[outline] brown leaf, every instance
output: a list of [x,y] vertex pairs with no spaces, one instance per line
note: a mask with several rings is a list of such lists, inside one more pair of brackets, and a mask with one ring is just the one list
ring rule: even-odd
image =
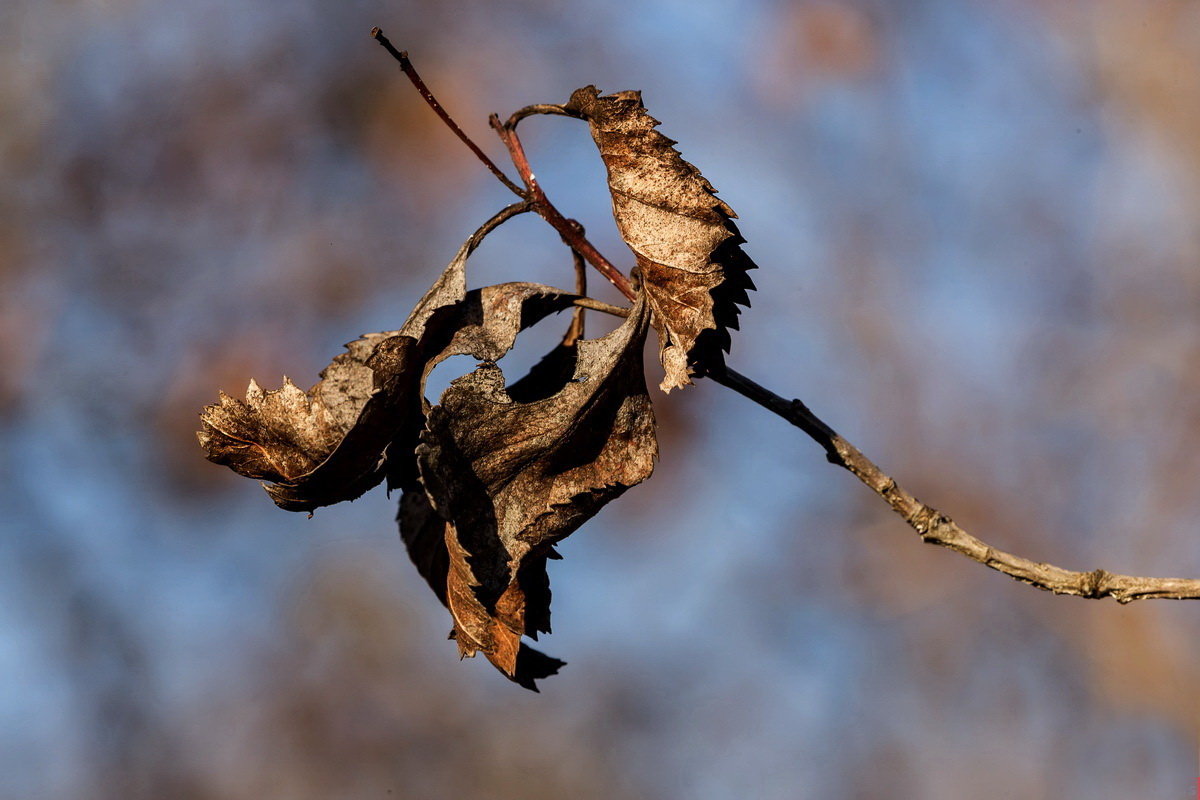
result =
[[[273,482],[266,490],[281,508],[301,512],[357,497],[380,482],[389,471],[401,485],[405,474],[415,477],[415,464],[411,455],[424,422],[423,384],[431,368],[451,355],[469,353],[481,359],[497,360],[511,347],[521,329],[571,304],[575,295],[537,284],[509,283],[466,292],[465,263],[481,236],[470,238],[398,331],[370,334],[355,341],[321,373],[322,380],[305,393],[287,379],[281,389],[265,393],[252,381],[244,401],[221,394],[219,403],[204,408],[199,439],[210,460],[228,466],[241,474]],[[382,455],[390,447],[397,455],[386,466]]]
[[448,576],[430,581],[448,605],[455,622],[454,636],[464,657],[481,651],[502,671],[529,689],[539,672],[561,664],[521,645],[520,637],[549,631],[549,591],[544,562],[554,557],[552,545],[570,534],[608,502],[650,475],[657,452],[652,411],[645,387],[641,352],[650,312],[645,302],[640,300],[626,322],[607,336],[560,346],[525,378],[507,389],[500,368],[488,363],[452,383],[429,414],[417,453],[421,480],[433,507],[406,498],[401,515],[402,532],[419,564],[432,562],[432,554],[413,544],[419,540],[430,549],[437,516],[442,520]]
[[[285,377],[283,388],[266,393],[252,380],[243,401],[221,394],[219,403],[205,408],[202,413],[203,430],[197,435],[209,458],[247,476],[275,482],[266,488],[279,505],[290,510],[305,510],[356,497],[379,482],[378,457],[392,436],[393,421],[402,419],[403,387],[412,383],[416,365],[413,356],[417,340],[407,336],[372,334],[347,345],[347,353],[337,356],[322,374],[322,380],[306,393]],[[386,365],[387,372],[377,374],[372,366]]]
[[587,121],[607,169],[615,219],[622,236],[636,256],[637,268],[660,338],[660,358],[666,374],[660,387],[666,391],[692,383],[689,376],[700,373],[703,364],[721,365],[723,351],[729,351],[729,328],[737,329],[738,304],[749,305],[747,291],[754,288],[746,272],[756,266],[740,247],[744,241],[732,220],[737,214],[716,196],[712,185],[672,146],[676,143],[655,129],[659,122],[648,114],[637,91],[627,91],[601,97],[593,85],[576,90],[564,108]]
[[[353,342],[322,373],[322,380],[305,393],[289,381],[279,390],[265,393],[253,382],[244,401],[226,397],[203,411],[200,438],[211,459],[247,475],[271,481],[267,491],[282,508],[301,511],[355,497],[384,479],[404,490],[399,515],[402,536],[418,570],[452,614],[461,654],[483,653],[514,681],[536,691],[536,680],[555,673],[562,663],[522,644],[521,637],[550,631],[550,590],[545,561],[558,557],[552,547],[624,490],[649,476],[657,453],[653,417],[645,387],[641,353],[651,313],[643,297],[616,331],[600,339],[584,340],[578,314],[565,339],[524,378],[507,388],[497,362],[513,345],[520,330],[572,304],[578,295],[535,284],[513,283],[465,290],[465,261],[488,226],[469,240],[399,330],[369,335]],[[482,362],[475,371],[453,382],[435,408],[423,397],[426,378],[437,363],[456,353],[470,355]]]

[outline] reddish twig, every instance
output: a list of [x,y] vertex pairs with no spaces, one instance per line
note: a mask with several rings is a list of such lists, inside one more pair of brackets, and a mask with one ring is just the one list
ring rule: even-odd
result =
[[501,123],[497,115],[492,115],[489,122],[508,150],[513,163],[525,185],[536,212],[558,231],[564,242],[587,260],[627,298],[634,301],[636,293],[628,278],[599,252],[586,238],[583,227],[577,221],[565,218],[545,195],[532,170],[520,139],[514,128]]
[[438,116],[451,130],[502,183],[520,197],[525,198],[525,194],[469,137],[448,114],[425,84],[411,63],[406,51],[398,51],[387,38],[378,26],[371,29],[371,36],[381,44],[399,63],[402,70],[412,83],[422,97]]

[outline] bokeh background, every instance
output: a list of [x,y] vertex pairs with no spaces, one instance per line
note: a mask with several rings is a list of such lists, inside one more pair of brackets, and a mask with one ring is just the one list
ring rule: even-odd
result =
[[[712,384],[657,398],[663,452],[657,473],[568,540],[553,571],[557,631],[544,648],[571,663],[536,696],[511,685],[481,660],[458,663],[447,616],[406,559],[383,491],[307,518],[278,511],[256,485],[204,460],[193,436],[200,406],[256,377],[269,388],[287,374],[306,387],[345,340],[397,325],[467,233],[511,198],[437,122],[367,31],[378,23],[412,57],[448,108],[499,159],[485,114],[565,99],[578,85],[642,89],[649,108],[740,214],[759,285],[730,362],[788,396],[799,396],[910,488],[995,545],[1074,568],[1200,577],[1200,5],[1190,0],[867,0],[388,2],[297,0],[3,0],[0,28],[0,796],[15,798],[827,798],[1189,797],[1194,788],[1200,692],[1200,605],[1160,602],[1124,607],[1045,595],[920,541],[886,507],[786,424]],[[540,118],[522,126],[535,167],[555,201],[619,264],[629,261],[610,220],[602,167],[581,124]],[[471,264],[476,284],[526,278],[570,285],[570,262],[546,225],[521,218],[491,237]],[[525,334],[505,369],[533,362],[566,322],[554,319]]]

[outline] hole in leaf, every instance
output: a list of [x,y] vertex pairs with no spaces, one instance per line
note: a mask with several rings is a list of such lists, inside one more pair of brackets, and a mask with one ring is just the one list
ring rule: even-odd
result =
[[452,381],[471,372],[477,367],[479,362],[474,358],[468,355],[454,355],[439,363],[432,371],[427,379],[425,389],[425,396],[431,403],[436,404],[440,401],[441,396]]
[[[575,349],[562,347],[561,342],[571,321],[571,311],[567,310],[549,316],[519,334],[513,348],[496,363],[505,376],[507,390],[514,401],[527,403],[553,396],[574,379]],[[453,355],[440,363],[430,372],[425,388],[426,399],[436,405],[445,391],[454,380],[475,370],[481,362],[469,355]],[[612,332],[623,322],[621,318],[592,311],[586,317],[586,338],[599,338]]]
[[505,375],[506,383],[511,386],[525,375],[559,344],[570,322],[570,310],[550,315],[536,324],[522,331],[518,336],[514,347],[497,362]]

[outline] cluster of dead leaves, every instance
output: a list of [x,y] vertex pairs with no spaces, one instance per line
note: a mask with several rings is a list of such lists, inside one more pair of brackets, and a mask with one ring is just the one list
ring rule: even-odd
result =
[[[415,566],[453,616],[455,640],[463,657],[481,652],[506,675],[528,689],[563,665],[521,642],[550,630],[550,593],[546,563],[558,556],[553,547],[626,489],[650,477],[657,454],[653,413],[645,382],[641,351],[650,325],[659,331],[664,390],[684,385],[706,369],[718,368],[750,283],[731,209],[715,197],[714,189],[656,128],[635,91],[601,97],[593,86],[575,92],[562,111],[587,121],[607,168],[617,226],[636,256],[639,293],[621,326],[596,340],[580,338],[578,316],[565,339],[525,376],[509,384],[496,362],[513,347],[520,330],[573,305],[579,295],[539,284],[510,283],[467,290],[466,261],[483,237],[529,204],[509,206],[472,235],[398,330],[361,336],[330,362],[316,385],[304,392],[286,379],[282,389],[265,391],[252,381],[243,401],[225,395],[202,411],[201,443],[209,459],[261,481],[280,508],[301,512],[355,498],[382,482],[400,491],[400,532]],[[450,356],[466,354],[480,362],[474,371],[452,382],[435,406],[425,398],[425,382],[433,367]]]

